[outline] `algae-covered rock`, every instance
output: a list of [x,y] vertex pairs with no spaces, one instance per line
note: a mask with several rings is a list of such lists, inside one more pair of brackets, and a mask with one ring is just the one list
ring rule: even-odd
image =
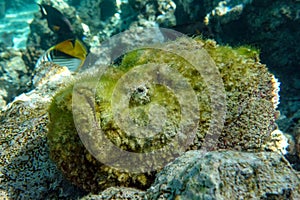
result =
[[154,184],[146,191],[147,199],[230,199],[299,199],[300,195],[300,183],[296,173],[287,162],[280,154],[273,152],[263,152],[255,153],[231,151],[210,152],[196,151],[189,151],[166,167],[158,174]]
[[[96,192],[112,186],[134,187],[144,189],[150,186],[154,179],[155,172],[179,155],[182,150],[200,149],[204,146],[209,149],[233,149],[251,151],[263,151],[265,147],[271,140],[271,133],[276,128],[275,119],[277,115],[276,108],[278,101],[278,85],[273,75],[268,72],[266,66],[259,63],[258,54],[255,50],[246,47],[234,48],[216,45],[212,40],[204,41],[199,39],[191,40],[182,38],[175,41],[149,47],[140,48],[125,55],[119,66],[110,66],[105,71],[100,69],[88,74],[84,74],[71,84],[63,89],[55,96],[49,109],[50,120],[48,138],[51,157],[69,180],[88,191]],[[223,84],[218,83],[218,77],[211,76],[215,70],[210,67],[215,65]],[[154,156],[156,150],[164,153],[158,157]],[[129,157],[134,154],[134,158]],[[226,118],[225,111],[227,107]]]

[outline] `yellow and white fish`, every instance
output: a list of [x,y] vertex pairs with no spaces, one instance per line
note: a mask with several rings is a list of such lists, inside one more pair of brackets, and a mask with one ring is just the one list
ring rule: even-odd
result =
[[63,66],[67,67],[70,71],[75,72],[79,70],[82,65],[83,65],[87,55],[87,50],[83,43],[79,41],[81,40],[75,39],[68,39],[48,49],[38,60],[34,68],[38,68],[43,62],[52,62],[61,66]]

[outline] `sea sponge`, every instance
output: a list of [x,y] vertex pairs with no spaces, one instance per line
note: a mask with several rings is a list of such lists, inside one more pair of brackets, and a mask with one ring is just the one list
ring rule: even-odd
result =
[[[83,74],[55,95],[49,110],[50,121],[49,126],[48,139],[51,157],[69,180],[88,191],[97,192],[111,186],[127,186],[145,189],[153,182],[155,174],[163,166],[147,173],[145,166],[171,162],[174,158],[173,154],[179,154],[174,149],[181,149],[181,142],[174,142],[174,138],[181,134],[182,126],[189,127],[191,134],[196,128],[195,137],[189,138],[188,134],[178,138],[190,141],[185,150],[202,148],[206,144],[211,142],[213,149],[230,149],[252,151],[263,151],[267,143],[271,141],[271,133],[276,127],[275,120],[277,113],[274,101],[277,97],[278,85],[274,84],[274,77],[267,69],[265,65],[259,63],[258,52],[248,47],[232,48],[228,46],[220,46],[211,40],[180,38],[174,41],[143,48],[131,52],[124,56],[119,66],[111,66],[104,70],[96,70],[92,73]],[[128,161],[133,168],[141,166],[140,172],[120,169],[107,163],[103,164],[94,157],[90,151],[99,148],[107,148],[107,154],[101,156],[104,160],[111,159]],[[220,78],[223,82],[222,86],[224,90],[208,86],[218,81],[206,78],[213,69],[206,69],[205,73],[198,70],[190,63],[199,58],[207,66],[213,65],[218,69]],[[137,153],[141,155],[132,160],[114,155],[112,147],[100,147],[106,138],[123,151]],[[144,154],[165,148],[166,152],[160,160],[144,160]],[[227,110],[221,125],[215,129],[210,129],[211,124],[218,120],[211,113],[225,112],[224,105]],[[183,119],[185,110],[197,110],[197,116],[193,119]],[[212,95],[224,97],[214,106],[210,106],[213,100]],[[99,126],[105,135],[97,135],[95,127]],[[90,148],[86,149],[82,142],[88,143]],[[211,140],[206,140],[206,135],[212,135]],[[215,92],[220,90],[225,94],[219,94]],[[86,141],[85,137],[94,138]],[[193,124],[195,118],[197,127]],[[180,99],[179,94],[185,96]],[[144,132],[139,128],[146,128]],[[171,49],[176,49],[175,54]],[[183,80],[178,82],[178,77]]]

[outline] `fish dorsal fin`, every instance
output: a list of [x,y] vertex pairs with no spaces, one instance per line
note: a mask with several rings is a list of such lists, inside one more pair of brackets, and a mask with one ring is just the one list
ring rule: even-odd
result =
[[41,4],[37,4],[39,5],[42,16],[42,18],[40,19],[45,19],[47,15],[47,12]]
[[66,40],[56,45],[55,45],[54,49],[62,52],[73,57],[80,58],[78,59],[85,60],[87,53],[87,51],[84,45],[77,39],[73,40],[74,39],[68,39],[70,40]]

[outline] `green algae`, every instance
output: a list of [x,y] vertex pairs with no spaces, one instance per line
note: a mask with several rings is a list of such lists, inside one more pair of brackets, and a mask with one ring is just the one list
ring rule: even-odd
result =
[[[197,132],[193,141],[187,149],[199,149],[204,145],[206,134],[211,134],[209,127],[212,120],[211,93],[202,74],[188,61],[170,51],[164,50],[165,44],[151,48],[147,47],[133,51],[124,56],[120,66],[109,66],[103,75],[96,71],[93,75],[82,74],[78,79],[56,94],[49,109],[50,120],[48,138],[51,157],[69,180],[88,191],[96,192],[111,186],[129,186],[144,189],[150,186],[154,178],[155,172],[149,173],[133,173],[116,169],[101,163],[91,155],[89,151],[84,147],[76,130],[73,117],[74,111],[79,113],[79,121],[86,121],[95,120],[101,127],[107,138],[120,149],[131,152],[144,153],[163,148],[173,140],[178,131],[178,125],[182,117],[181,103],[178,99],[174,90],[184,93],[185,84],[189,85],[195,94],[199,111]],[[226,103],[227,110],[224,128],[218,138],[215,149],[231,149],[253,151],[263,151],[266,143],[270,142],[270,133],[276,128],[275,119],[275,109],[272,101],[274,88],[272,84],[273,75],[269,73],[266,67],[258,62],[258,51],[247,47],[232,48],[228,46],[219,46],[210,40],[206,41],[196,38],[197,45],[180,40],[168,43],[168,48],[181,48],[194,53],[193,49],[203,48],[207,51],[209,56],[213,59],[222,79],[226,93],[226,101],[219,104]],[[143,74],[154,75],[146,66],[164,64],[171,69],[168,80],[157,83]],[[115,109],[120,109],[133,119],[137,127],[132,127],[130,123],[124,126],[129,129],[130,133],[124,131],[115,120]],[[154,136],[147,131],[139,133],[144,137],[138,138],[131,134],[153,122],[156,117],[163,125]],[[77,90],[82,96],[77,103],[91,98],[95,100],[84,108],[72,107],[72,96],[76,82],[82,86]],[[121,80],[129,74],[137,80],[145,80],[135,85]],[[172,74],[172,70],[178,72],[184,83],[181,88],[174,80],[179,77]],[[129,95],[126,102],[128,110],[123,110],[122,95]],[[88,127],[83,127],[83,134],[89,135],[93,132]],[[167,154],[164,160],[171,162],[173,158]],[[187,104],[194,104],[190,97],[186,97]],[[198,56],[205,59],[206,53]],[[177,143],[171,148],[180,148]],[[108,158],[114,155],[103,155]],[[149,160],[150,164],[155,161]],[[161,70],[166,68],[156,68]]]

